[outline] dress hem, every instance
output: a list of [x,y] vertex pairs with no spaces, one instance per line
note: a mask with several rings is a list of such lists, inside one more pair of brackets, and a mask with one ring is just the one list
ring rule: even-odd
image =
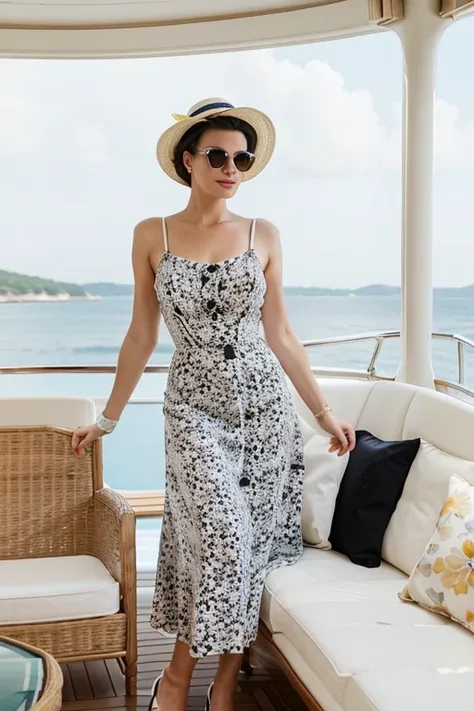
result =
[[242,646],[239,645],[230,649],[213,648],[209,651],[200,651],[194,652],[192,643],[190,641],[185,635],[177,632],[171,632],[167,628],[156,626],[151,622],[151,626],[159,633],[168,638],[173,638],[185,644],[189,647],[189,653],[192,658],[200,659],[210,656],[216,656],[224,654],[243,654],[246,648],[257,639],[258,631],[248,636],[245,640]]
[[[199,659],[209,656],[215,656],[223,654],[243,654],[246,648],[257,639],[258,633],[258,623],[256,631],[249,634],[243,639],[242,643],[231,647],[215,647],[210,650],[203,651],[186,635],[179,632],[177,628],[169,627],[154,623],[152,618],[149,623],[154,629],[165,637],[170,638],[174,638],[178,641],[185,643],[189,648],[189,653],[191,657]],[[301,556],[303,551],[303,546],[300,551],[296,554],[283,560],[276,560],[267,566],[266,575],[278,568],[283,567],[287,567],[295,564]],[[192,650],[197,647],[197,653]]]

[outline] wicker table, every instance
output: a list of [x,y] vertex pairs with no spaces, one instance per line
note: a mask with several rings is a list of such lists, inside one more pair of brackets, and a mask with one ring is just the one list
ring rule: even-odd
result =
[[0,711],[28,711],[32,709],[36,711],[60,711],[62,703],[62,692],[63,678],[59,665],[50,655],[37,648],[26,645],[10,638],[0,637]]

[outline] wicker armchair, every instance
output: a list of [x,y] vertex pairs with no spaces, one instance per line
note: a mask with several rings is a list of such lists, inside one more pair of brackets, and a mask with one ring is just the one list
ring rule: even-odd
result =
[[120,596],[119,610],[115,613],[81,619],[68,619],[10,624],[0,617],[0,634],[45,650],[59,661],[72,661],[117,658],[126,676],[126,690],[128,695],[136,695],[137,655],[135,521],[133,510],[120,494],[103,486],[101,440],[94,442],[83,457],[77,458],[71,449],[71,430],[50,426],[0,427],[0,562],[5,561],[73,556],[91,556],[100,560],[115,581],[119,582]]

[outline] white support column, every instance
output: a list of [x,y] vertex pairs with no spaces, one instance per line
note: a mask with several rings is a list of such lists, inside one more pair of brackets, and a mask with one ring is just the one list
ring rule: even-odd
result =
[[447,24],[438,15],[438,0],[410,0],[406,5],[406,18],[392,28],[400,35],[404,56],[403,149],[402,283],[402,357],[397,379],[434,389],[431,354],[432,346],[433,271],[432,267],[433,245],[433,178],[434,156],[434,120],[437,48],[439,40]]

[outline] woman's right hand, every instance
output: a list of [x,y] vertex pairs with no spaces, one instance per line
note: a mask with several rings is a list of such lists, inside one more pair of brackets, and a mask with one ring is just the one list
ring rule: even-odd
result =
[[77,456],[84,456],[85,447],[92,443],[95,440],[106,434],[104,430],[101,429],[95,424],[84,427],[79,427],[74,430],[72,438],[72,448]]

